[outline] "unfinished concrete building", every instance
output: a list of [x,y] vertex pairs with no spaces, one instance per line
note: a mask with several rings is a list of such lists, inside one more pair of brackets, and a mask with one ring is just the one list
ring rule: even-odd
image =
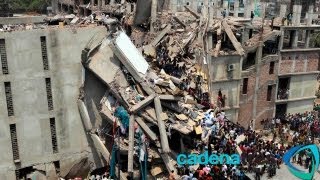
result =
[[[80,163],[85,169],[90,169],[88,158],[93,158],[91,149],[81,122],[77,102],[80,87],[84,80],[81,63],[81,50],[88,46],[91,38],[105,35],[107,31],[104,27],[93,26],[74,29],[66,28],[48,27],[44,29],[22,30],[16,30],[0,33],[0,52],[1,58],[0,81],[0,117],[1,127],[0,140],[2,144],[0,148],[0,179],[6,180],[33,177],[37,179],[58,179],[58,174],[64,174],[61,176],[75,176],[70,171],[75,165]],[[102,167],[103,162],[95,158],[93,166]],[[20,23],[24,21],[22,16]]]
[[[264,27],[261,26],[262,18],[253,24],[259,23],[260,26],[251,26],[250,19],[236,20],[231,21],[227,20],[215,24],[216,28],[208,32],[208,44],[209,52],[207,59],[209,77],[211,84],[210,92],[212,93],[213,101],[218,105],[219,89],[223,96],[223,107],[234,122],[238,122],[244,126],[252,125],[255,129],[261,129],[261,120],[269,119],[273,117],[283,117],[288,113],[301,113],[312,110],[315,98],[315,93],[317,81],[317,76],[319,72],[319,48],[313,46],[310,40],[312,32],[319,30],[320,26],[313,24],[314,14],[314,3],[308,3],[302,4],[302,1],[292,1],[292,5],[283,4],[271,30],[270,21],[264,21]],[[289,12],[293,12],[292,24],[288,24],[287,22],[281,23],[281,17],[285,17]],[[225,32],[221,33],[221,26],[222,26]],[[228,23],[232,26],[233,32],[231,30]]]
[[53,12],[58,13],[73,13],[77,14],[81,16],[89,16],[92,12],[101,11],[108,13],[115,14],[120,14],[125,12],[126,11],[127,13],[136,11],[135,10],[135,1],[117,0],[52,0],[52,4]]

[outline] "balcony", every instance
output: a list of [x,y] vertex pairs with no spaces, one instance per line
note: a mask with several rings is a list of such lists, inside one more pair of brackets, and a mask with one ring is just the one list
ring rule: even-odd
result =
[[289,89],[280,89],[278,90],[277,99],[280,100],[288,100],[289,98]]
[[289,87],[290,83],[290,77],[287,77],[283,78],[279,78],[278,85],[277,100],[287,100],[289,99],[290,91]]

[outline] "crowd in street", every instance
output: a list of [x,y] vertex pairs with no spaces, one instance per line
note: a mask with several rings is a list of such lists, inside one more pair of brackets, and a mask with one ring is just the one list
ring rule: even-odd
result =
[[[241,163],[237,165],[220,164],[214,165],[201,165],[196,168],[193,166],[184,166],[179,168],[179,174],[186,180],[209,180],[213,179],[230,180],[243,180],[248,178],[246,174],[251,173],[257,180],[261,179],[261,176],[266,172],[268,177],[272,177],[276,175],[278,169],[282,163],[282,158],[286,151],[292,147],[301,144],[308,144],[313,143],[315,137],[319,137],[319,129],[318,114],[314,111],[301,114],[287,114],[284,119],[275,118],[261,122],[270,130],[268,136],[272,132],[273,139],[265,140],[265,134],[255,132],[250,126],[246,129],[237,124],[232,123],[226,119],[224,112],[214,111],[208,111],[202,122],[203,133],[201,138],[201,142],[196,145],[199,154],[208,151],[209,157],[211,153],[218,154],[230,154],[238,153],[241,158]],[[307,169],[311,167],[311,157],[304,151],[292,158],[292,163],[296,163]]]
[[[288,114],[283,118],[272,118],[271,120],[267,119],[262,121],[263,127],[264,125],[264,129],[271,129],[274,135],[274,140],[279,134],[281,141],[296,142],[314,141],[313,140],[314,138],[319,137],[320,133],[320,127],[318,118],[318,113],[317,111],[313,111],[311,112],[300,113],[294,114]],[[290,129],[292,133],[290,135]]]

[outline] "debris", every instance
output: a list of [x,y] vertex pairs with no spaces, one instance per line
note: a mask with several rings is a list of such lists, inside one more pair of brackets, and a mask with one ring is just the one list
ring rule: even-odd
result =
[[178,114],[180,115],[176,114],[175,115],[178,119],[183,121],[188,120],[188,117],[187,116],[183,114]]
[[144,131],[153,142],[154,140],[154,142],[158,140],[157,136],[144,122],[140,117],[136,117],[136,121],[139,125]]
[[129,128],[129,139],[128,156],[128,173],[133,173],[133,166],[134,150],[134,133],[135,127],[134,129],[135,122],[135,118],[132,114],[130,117]]
[[169,153],[170,151],[170,147],[169,147],[167,135],[165,126],[164,122],[161,117],[162,117],[162,109],[159,97],[155,97],[154,102],[155,106],[155,110],[158,124],[160,135],[161,144],[161,148],[163,153]]
[[229,25],[228,25],[226,21],[222,21],[222,26],[223,26],[225,31],[227,34],[233,45],[236,49],[239,54],[239,55],[243,56],[245,52],[242,47],[242,46],[238,41],[234,35],[234,34],[231,29]]
[[151,172],[152,176],[154,176],[155,177],[163,172],[163,170],[161,166],[155,166],[157,167],[152,167]]
[[142,82],[144,78],[149,67],[148,63],[147,62],[142,55],[138,50],[133,44],[128,36],[123,32],[119,32],[114,40],[110,45],[110,46],[119,59],[134,78],[137,82]]
[[153,101],[156,96],[155,94],[149,96],[143,100],[139,102],[130,109],[131,113],[135,113],[137,112],[148,105]]
[[198,14],[186,6],[184,6],[186,10],[192,14],[196,19],[199,19],[200,17]]

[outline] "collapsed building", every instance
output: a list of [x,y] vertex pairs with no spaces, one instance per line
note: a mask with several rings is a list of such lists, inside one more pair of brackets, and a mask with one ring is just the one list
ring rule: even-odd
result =
[[[280,117],[287,113],[303,112],[312,110],[319,70],[319,48],[312,45],[311,34],[319,29],[319,25],[313,24],[315,5],[294,0],[290,3],[282,3],[273,21],[267,18],[263,2],[259,17],[251,18],[251,12],[255,7],[252,1],[202,1],[198,3],[185,1],[147,1],[148,12],[141,12],[141,1],[85,1],[57,0],[52,3],[53,12],[62,14],[40,21],[36,20],[32,25],[13,25],[10,31],[0,34],[1,76],[3,82],[0,89],[0,120],[4,123],[1,140],[5,145],[0,148],[2,153],[0,175],[1,179],[19,179],[25,177],[36,177],[42,179],[72,178],[107,171],[113,176],[121,179],[145,177],[164,177],[173,170],[177,176],[175,156],[202,139],[201,121],[205,116],[207,108],[214,112],[223,111],[228,120],[246,127],[250,125],[257,129],[261,128],[260,122],[265,118]],[[292,24],[281,21],[289,12],[293,12]],[[21,24],[30,23],[30,18],[20,18]],[[127,129],[128,137],[120,136],[121,130]],[[221,14],[226,8],[229,15],[224,19]],[[47,22],[65,22],[57,27]],[[172,63],[158,61],[162,59],[171,59]],[[87,18],[94,12],[98,17]],[[20,24],[14,21],[6,19],[11,24]],[[101,12],[111,15],[102,17]],[[63,13],[73,13],[77,15],[67,15]],[[136,23],[140,25],[130,29]],[[124,21],[119,20],[125,15]],[[148,24],[142,28],[141,24]]]

